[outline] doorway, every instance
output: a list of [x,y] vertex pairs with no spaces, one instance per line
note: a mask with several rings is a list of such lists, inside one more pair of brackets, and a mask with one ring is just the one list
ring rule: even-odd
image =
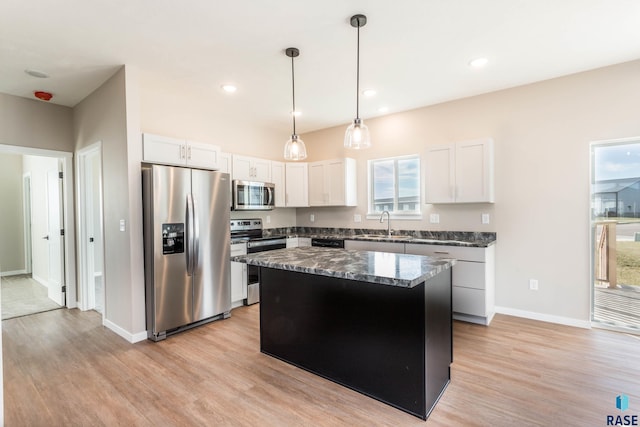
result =
[[630,332],[640,333],[640,137],[617,140],[595,142],[591,144],[591,230],[592,252],[592,302],[591,317],[594,325]]
[[2,169],[1,210],[0,219],[3,229],[3,237],[0,249],[0,274],[2,278],[2,319],[20,316],[62,307],[75,307],[76,296],[75,281],[75,252],[73,242],[75,235],[73,228],[73,188],[68,184],[72,179],[71,153],[4,145],[0,145],[0,156],[3,162]]
[[76,161],[76,168],[78,172],[77,186],[78,202],[77,206],[79,222],[80,306],[81,310],[94,310],[102,314],[104,320],[105,305],[104,248],[102,189],[102,145],[100,141],[78,151]]

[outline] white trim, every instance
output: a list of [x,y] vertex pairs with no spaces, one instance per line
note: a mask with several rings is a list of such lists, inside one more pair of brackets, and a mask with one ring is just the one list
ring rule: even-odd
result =
[[32,275],[32,279],[34,280],[48,289],[48,280],[42,278],[36,275]]
[[0,272],[0,277],[10,276],[27,274],[26,268],[21,270],[8,271]]
[[119,326],[108,320],[104,318],[103,325],[112,331],[132,344],[143,341],[147,339],[147,332],[145,331],[132,334],[127,331]]
[[[24,251],[24,267],[25,274],[31,273],[32,267],[32,211],[31,178],[32,180],[31,172],[27,172],[22,175],[23,212],[23,229]],[[28,189],[28,195],[27,192],[27,187]]]
[[[78,251],[79,287],[79,306],[81,310],[86,310],[94,308],[90,302],[91,291],[95,285],[95,278],[96,272],[90,273],[89,268],[90,261],[87,256],[88,252],[88,240],[87,223],[88,219],[84,208],[86,204],[86,190],[85,186],[86,174],[86,160],[90,155],[97,154],[100,159],[100,164],[102,164],[102,141],[98,141],[77,151],[75,162],[78,173],[78,178],[76,181],[76,188],[78,199],[76,206],[78,220],[76,224],[78,236],[79,236],[78,242],[79,246]],[[104,270],[104,238],[102,204],[102,183],[100,183],[100,193],[98,197],[100,200],[100,230],[93,230],[100,233],[100,237],[97,241],[102,242],[103,246],[101,252],[103,257],[102,264]],[[102,297],[102,309],[101,311],[103,322],[105,322],[106,309],[106,280],[103,276]],[[100,173],[102,178],[102,168],[100,165]],[[93,276],[93,281],[89,276]]]
[[546,322],[588,329],[591,329],[591,322],[587,320],[583,320],[571,318],[540,313],[522,310],[496,306],[494,311],[497,313]]

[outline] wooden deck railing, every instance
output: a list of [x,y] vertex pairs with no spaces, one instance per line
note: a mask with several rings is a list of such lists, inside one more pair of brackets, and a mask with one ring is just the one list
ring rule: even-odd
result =
[[607,283],[609,288],[617,288],[616,241],[616,222],[612,221],[596,222],[596,229],[601,226],[601,232],[596,236],[595,265],[595,280]]

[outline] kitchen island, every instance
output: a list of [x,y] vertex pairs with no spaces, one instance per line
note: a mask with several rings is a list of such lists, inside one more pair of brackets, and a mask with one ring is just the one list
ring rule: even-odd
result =
[[233,257],[232,260],[260,266],[260,343],[262,352],[319,375],[426,420],[449,381],[452,355],[451,267],[455,261],[414,255],[309,247],[276,250]]

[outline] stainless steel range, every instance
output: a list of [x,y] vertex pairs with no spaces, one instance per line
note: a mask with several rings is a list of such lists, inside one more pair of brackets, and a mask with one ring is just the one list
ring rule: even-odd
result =
[[[236,241],[239,240],[245,240],[247,244],[247,253],[254,253],[285,248],[286,246],[286,236],[281,235],[271,236],[263,236],[262,219],[239,219],[230,221],[231,239]],[[250,305],[259,302],[260,269],[257,266],[247,265],[247,298],[244,305]]]

